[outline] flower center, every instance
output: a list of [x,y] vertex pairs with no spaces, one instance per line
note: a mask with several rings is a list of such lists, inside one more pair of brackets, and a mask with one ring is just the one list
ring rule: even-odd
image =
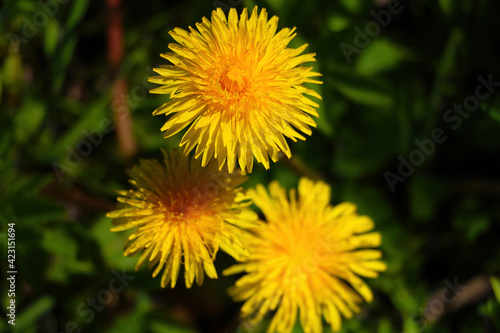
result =
[[242,91],[246,88],[248,81],[243,72],[243,71],[238,68],[233,66],[228,70],[225,71],[222,75],[219,82],[223,90],[233,93]]
[[179,193],[174,193],[167,197],[163,203],[165,211],[167,212],[170,218],[176,220],[181,221],[185,221],[192,212],[193,208],[192,202],[192,198],[190,197],[188,192],[183,192]]
[[309,246],[308,246],[304,244],[297,244],[297,246],[291,249],[290,250],[289,256],[291,261],[293,262],[297,265],[302,266],[304,263],[315,259]]
[[323,244],[324,242],[320,240],[321,236],[316,232],[311,232],[308,230],[293,230],[291,235],[282,234],[276,237],[276,246],[277,255],[280,255],[283,259],[283,261],[287,267],[288,274],[299,275],[303,278],[315,273],[320,265],[327,258]]

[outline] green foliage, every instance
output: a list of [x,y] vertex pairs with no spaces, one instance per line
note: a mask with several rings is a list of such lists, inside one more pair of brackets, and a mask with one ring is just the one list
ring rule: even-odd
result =
[[44,315],[52,309],[55,303],[54,298],[49,296],[42,296],[35,301],[27,306],[27,308],[20,313],[17,318],[17,322],[14,329],[14,332],[36,332],[37,321]]
[[[500,93],[482,88],[481,93],[491,92],[474,112],[466,112],[457,128],[445,115],[458,104],[475,95],[482,78],[500,81],[498,16],[500,5],[497,1],[443,0],[401,1],[401,11],[390,15],[390,22],[377,33],[366,31],[377,15],[388,10],[383,1],[364,0],[308,1],[291,0],[219,1],[149,1],[145,4],[122,2],[124,55],[118,69],[110,65],[107,38],[109,12],[105,2],[84,0],[66,1],[45,1],[9,0],[0,8],[0,131],[0,241],[5,272],[7,223],[15,223],[17,276],[15,333],[58,332],[72,331],[122,333],[265,332],[271,316],[256,326],[238,319],[239,303],[234,303],[225,292],[236,280],[226,276],[186,290],[181,282],[174,290],[160,288],[160,280],[144,267],[135,272],[136,259],[122,256],[129,233],[110,233],[111,222],[104,214],[115,207],[115,191],[128,188],[126,171],[141,158],[161,158],[160,148],[171,149],[179,145],[181,134],[165,140],[160,129],[166,118],[150,114],[169,97],[146,93],[155,85],[147,82],[153,68],[165,61],[159,57],[173,41],[168,32],[176,27],[186,28],[209,16],[214,5],[264,7],[280,18],[279,27],[298,27],[290,48],[309,43],[307,51],[316,53],[317,63],[309,65],[322,74],[323,85],[310,85],[320,96],[317,126],[305,142],[290,143],[294,158],[273,163],[269,171],[257,164],[244,187],[277,180],[289,189],[296,186],[300,176],[320,177],[332,185],[333,203],[349,200],[358,206],[360,214],[371,215],[383,237],[382,249],[388,268],[379,278],[367,280],[376,296],[372,304],[363,304],[361,314],[343,321],[341,332],[415,333],[478,332],[500,332],[499,205]],[[435,318],[428,317],[428,306],[456,277],[461,286],[478,277],[487,287],[458,294],[459,301],[444,304],[444,311]],[[131,156],[122,153],[115,125],[123,105],[131,110],[132,130],[124,135],[134,138],[138,148]],[[447,138],[428,154],[414,140],[429,142],[435,128],[442,128]],[[411,161],[420,151],[425,160],[402,176],[400,158]],[[124,96],[113,97],[118,77],[128,82]],[[392,190],[387,181],[386,172],[401,176]],[[221,254],[220,271],[234,262]],[[0,332],[13,328],[1,320]],[[119,283],[117,275],[124,274],[132,278]],[[346,54],[345,43],[354,51]],[[293,332],[303,332],[298,323]]]

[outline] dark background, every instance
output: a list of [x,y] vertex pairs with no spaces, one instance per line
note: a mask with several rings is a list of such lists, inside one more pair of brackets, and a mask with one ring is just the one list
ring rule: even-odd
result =
[[[6,223],[16,223],[16,332],[137,332],[160,333],[195,332],[263,332],[268,323],[253,327],[237,319],[240,304],[233,303],[225,291],[238,277],[220,277],[186,291],[182,282],[174,289],[161,289],[159,278],[153,279],[145,267],[134,273],[136,258],[122,257],[127,233],[111,233],[106,212],[115,208],[114,190],[128,188],[126,170],[143,158],[161,158],[160,146],[169,149],[178,145],[182,134],[164,140],[159,130],[166,119],[150,115],[168,96],[147,94],[152,67],[166,62],[159,56],[173,40],[167,32],[176,27],[187,29],[218,6],[252,9],[255,4],[280,17],[279,28],[297,26],[297,34],[290,47],[309,43],[308,52],[318,53],[315,69],[323,74],[323,85],[314,87],[323,97],[314,134],[304,142],[290,143],[294,157],[271,165],[269,172],[257,164],[245,187],[278,179],[285,187],[295,187],[301,175],[323,179],[333,186],[333,203],[353,201],[361,213],[371,215],[383,237],[382,251],[389,269],[369,284],[375,292],[375,302],[363,305],[363,313],[345,322],[341,332],[440,332],[500,332],[500,248],[498,244],[500,232],[500,97],[494,85],[483,100],[474,107],[476,88],[482,84],[479,76],[500,83],[500,2],[484,0],[413,0],[387,6],[386,1],[352,0],[320,1],[279,0],[259,1],[95,1],[81,0],[41,1],[13,0],[2,2],[0,14],[0,210],[2,255],[2,300],[0,332],[12,328],[4,320],[8,300],[5,276],[7,269]],[[220,251],[216,264],[219,273],[234,261]],[[120,284],[113,279],[124,272],[130,277]],[[460,113],[452,110],[466,102],[472,105]],[[384,26],[373,23],[378,16]]]

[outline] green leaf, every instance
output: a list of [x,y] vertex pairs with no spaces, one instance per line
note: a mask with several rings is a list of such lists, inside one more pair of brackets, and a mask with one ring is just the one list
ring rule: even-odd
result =
[[58,44],[60,29],[58,21],[54,19],[50,19],[44,31],[44,49],[47,56],[51,57],[54,53]]
[[149,328],[152,333],[195,333],[196,331],[192,329],[182,326],[165,321],[155,320],[149,320]]
[[500,304],[500,279],[494,276],[490,276],[490,282],[496,298],[499,304]]
[[423,330],[422,326],[420,326],[409,316],[405,316],[407,317],[404,317],[403,325],[403,329],[402,332],[407,333],[419,333],[423,331]]
[[359,13],[363,8],[363,0],[341,0],[340,2],[343,6],[345,8],[352,13]]
[[36,11],[38,8],[37,4],[35,2],[27,0],[18,0],[20,1],[15,1],[16,5],[20,10],[31,13]]
[[474,242],[479,235],[485,232],[489,227],[491,222],[491,218],[488,214],[474,213],[461,213],[463,214],[458,213],[458,215],[453,219],[453,223],[456,228],[464,233],[466,238],[470,243]]
[[401,56],[401,50],[393,43],[386,39],[379,38],[372,41],[368,47],[357,57],[356,68],[359,73],[369,75],[374,75],[397,67],[402,59]]
[[[317,125],[317,129],[327,136],[332,136],[334,129],[328,117],[326,107],[324,101],[313,98],[311,99],[319,105],[317,110],[319,117],[312,117],[314,121],[315,121]],[[320,96],[324,96],[323,93],[324,89],[323,85],[319,85],[315,84],[316,85],[308,85],[308,88],[315,90]]]
[[269,8],[271,8],[275,10],[279,10],[283,5],[284,4],[284,0],[268,0],[266,1],[269,6]]
[[393,331],[391,326],[391,322],[386,318],[382,318],[379,323],[377,331],[377,333],[392,333]]
[[325,80],[333,87],[350,100],[358,104],[378,108],[387,109],[393,107],[393,98],[390,86],[379,80],[366,76],[360,74],[350,70],[339,68],[332,68]]
[[490,111],[489,114],[491,117],[492,118],[497,121],[500,122],[500,108],[498,107],[494,107],[489,110]]
[[[44,153],[40,158],[47,161],[58,160],[63,161],[66,156],[71,153],[69,152],[75,149],[77,144],[84,136],[85,131],[95,130],[99,130],[102,122],[106,120],[111,122],[111,118],[106,116],[107,112],[107,105],[108,101],[107,98],[101,98],[88,108],[88,109],[84,116],[65,133],[63,137],[59,139],[55,145],[49,151]],[[68,146],[70,150],[68,152]]]
[[41,125],[46,113],[46,105],[38,101],[31,100],[24,104],[22,108],[16,113],[14,117],[15,131],[15,136],[18,142],[25,142],[29,140]]
[[458,56],[459,50],[463,49],[464,32],[458,28],[454,28],[450,33],[447,42],[440,60],[437,66],[437,71],[431,94],[431,101],[434,102],[440,98],[453,95],[456,89],[456,85],[454,81],[454,76],[457,72],[458,62]]
[[[404,317],[408,317],[414,313],[418,313],[421,304],[423,299],[422,290],[416,290],[405,284],[402,278],[397,278],[392,283],[392,292],[389,294],[394,304]],[[411,326],[415,326],[413,321],[410,322],[405,322],[405,328]],[[415,330],[411,330],[410,332],[415,332]]]
[[440,0],[438,1],[442,11],[447,15],[451,14],[451,12],[453,8],[453,0]]
[[19,314],[17,318],[15,327],[14,332],[24,333],[31,329],[35,325],[37,320],[46,313],[51,310],[55,303],[54,298],[50,296],[42,296],[35,301]]
[[5,85],[6,90],[11,90],[16,91],[22,86],[23,82],[23,74],[21,58],[19,53],[9,53],[6,57],[3,63],[2,74],[2,78]]
[[494,300],[490,299],[487,304],[489,314],[491,319],[497,330],[500,330],[500,304]]
[[491,98],[490,100],[483,101],[481,104],[481,108],[487,113],[488,113],[491,118],[498,122],[500,122],[500,96],[496,96],[495,98]]
[[99,245],[103,258],[109,266],[119,269],[132,270],[136,267],[138,257],[124,257],[124,247],[131,232],[111,232],[110,229],[112,226],[111,219],[104,217],[102,217],[94,223],[90,232]]
[[54,257],[48,270],[48,278],[57,282],[63,283],[67,282],[70,274],[75,273],[91,273],[93,269],[92,263],[88,261],[82,261],[77,258],[78,250],[78,246],[75,240],[62,230],[58,229],[44,231],[42,245],[48,252],[53,254]]
[[26,198],[33,197],[33,195],[37,194],[40,190],[46,186],[52,181],[52,177],[49,175],[30,175],[28,176],[24,176],[17,179],[10,184],[9,193],[10,196],[14,197],[15,201],[21,198]]
[[89,2],[89,0],[75,0],[70,14],[68,20],[67,20],[65,29],[66,31],[70,31],[75,28],[78,23],[82,20],[86,12]]
[[77,39],[75,35],[71,35],[65,39],[63,43],[59,44],[54,56],[55,60],[51,63],[52,65],[52,73],[53,77],[52,82],[52,90],[54,93],[58,93],[64,81],[66,75],[67,69],[73,57],[77,42]]
[[57,203],[49,199],[41,197],[30,197],[15,201],[12,205],[14,211],[19,220],[23,221],[23,224],[30,224],[38,228],[43,223],[65,219],[67,217],[67,213],[64,207]]
[[337,13],[333,13],[328,17],[327,22],[328,28],[333,32],[339,32],[346,29],[350,24],[352,20],[348,17]]
[[64,81],[68,67],[73,57],[79,35],[73,33],[79,22],[83,19],[88,7],[89,0],[75,0],[70,14],[68,19],[66,22],[64,31],[66,32],[62,43],[58,44],[52,63],[52,67],[51,69],[53,77],[52,82],[52,92],[58,93]]

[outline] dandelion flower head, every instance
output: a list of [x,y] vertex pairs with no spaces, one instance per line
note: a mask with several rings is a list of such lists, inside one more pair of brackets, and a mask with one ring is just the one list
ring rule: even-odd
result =
[[249,195],[262,211],[267,221],[253,229],[254,233],[248,240],[248,247],[250,254],[243,262],[227,269],[224,274],[246,273],[229,291],[236,301],[245,301],[241,310],[242,316],[254,324],[259,321],[270,311],[275,311],[267,332],[292,332],[298,316],[304,332],[323,332],[322,317],[337,332],[341,326],[341,315],[348,318],[360,310],[359,306],[363,299],[369,302],[373,299],[372,291],[361,277],[374,278],[387,267],[380,261],[381,251],[373,248],[381,244],[381,235],[376,232],[369,232],[375,227],[373,222],[368,216],[361,216],[356,213],[356,206],[347,202],[334,206],[330,205],[330,187],[322,182],[315,182],[305,178],[299,181],[298,196],[294,189],[290,191],[288,200],[286,192],[277,182],[272,182],[269,187],[269,193],[261,184],[254,190],[249,190]]
[[159,76],[150,77],[150,81],[162,85],[150,91],[159,94],[169,94],[170,100],[154,111],[154,115],[164,115],[169,117],[162,129],[165,137],[169,137],[189,126],[180,143],[186,154],[195,149],[195,158],[200,158],[203,167],[213,158],[217,159],[220,170],[227,161],[229,173],[233,172],[238,162],[242,171],[252,171],[254,157],[268,169],[270,165],[269,158],[276,162],[281,151],[290,159],[291,152],[285,137],[294,141],[298,139],[305,140],[304,134],[311,135],[311,128],[317,126],[311,115],[318,117],[316,109],[319,105],[306,95],[321,99],[320,95],[311,89],[304,87],[304,83],[322,83],[312,78],[321,75],[301,64],[315,61],[315,53],[301,54],[308,44],[295,49],[286,47],[296,34],[294,29],[285,28],[276,33],[279,19],[275,16],[269,19],[265,8],[258,13],[256,6],[249,17],[246,7],[238,18],[235,8],[230,10],[227,18],[220,8],[212,12],[211,20],[204,18],[196,26],[197,30],[190,27],[189,32],[178,27],[169,33],[178,42],[169,44],[170,52],[160,55],[172,63],[153,69]]
[[246,178],[242,173],[218,172],[217,166],[211,162],[205,169],[201,167],[194,160],[184,156],[178,149],[169,154],[164,152],[164,163],[154,160],[141,160],[139,165],[135,166],[129,171],[130,181],[134,188],[127,191],[118,191],[119,209],[108,213],[107,216],[114,219],[112,231],[134,229],[125,247],[125,256],[131,256],[142,252],[135,270],[148,261],[149,270],[155,267],[152,276],[156,277],[164,267],[160,285],[164,288],[169,282],[174,288],[182,263],[184,267],[184,278],[187,288],[191,287],[195,278],[198,285],[202,284],[205,272],[209,278],[218,278],[213,262],[219,247],[236,259],[241,259],[247,252],[241,239],[245,228],[254,225],[257,215],[247,208],[250,203],[240,186]]

